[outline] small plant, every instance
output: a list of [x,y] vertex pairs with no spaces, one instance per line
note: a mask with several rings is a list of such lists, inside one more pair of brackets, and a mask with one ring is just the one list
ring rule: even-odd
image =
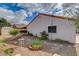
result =
[[4,50],[4,54],[10,56],[12,56],[13,50],[13,48],[8,48]]
[[0,46],[5,46],[6,40],[4,39],[0,39]]
[[0,43],[5,43],[5,39],[0,39]]
[[44,40],[48,39],[48,33],[47,35],[46,31],[44,31],[40,33],[41,35],[40,39]]
[[16,29],[11,29],[10,32],[10,34],[15,36],[20,32]]
[[60,39],[56,39],[53,41],[57,42],[62,43],[70,43],[70,42]]
[[33,48],[38,48],[42,47],[42,41],[38,39],[34,39],[34,41],[33,39],[31,44]]
[[29,32],[27,32],[29,36],[33,36],[33,34]]

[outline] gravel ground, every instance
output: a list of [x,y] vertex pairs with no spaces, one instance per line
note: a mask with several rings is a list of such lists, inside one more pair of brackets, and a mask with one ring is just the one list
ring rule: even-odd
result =
[[[76,47],[76,45],[66,44],[61,44],[56,42],[48,41],[50,40],[45,40],[43,46],[45,47],[41,50],[44,52],[47,52],[53,55],[56,54],[63,56],[76,56],[77,55],[77,51],[76,48],[79,47],[78,43]],[[29,44],[32,40],[31,41],[32,38],[26,36],[24,37],[25,39],[27,44]]]
[[[5,48],[12,47],[14,48],[14,53],[13,53],[14,55],[21,55],[21,56],[53,56],[53,55],[60,55],[60,56],[76,56],[79,55],[79,45],[77,44],[77,45],[71,45],[71,44],[61,44],[56,42],[52,42],[52,41],[45,40],[43,44],[43,49],[38,51],[32,51],[28,49],[27,46],[29,43],[31,43],[32,39],[33,39],[32,37],[26,36],[23,37],[25,39],[25,42],[26,43],[24,47],[21,47],[22,46],[16,45],[16,43],[15,43],[16,41],[10,41],[10,43],[6,44]],[[0,55],[4,55],[4,54],[1,49],[2,49],[2,47],[0,48]],[[14,44],[13,44],[14,43]],[[15,45],[14,44],[15,44]]]

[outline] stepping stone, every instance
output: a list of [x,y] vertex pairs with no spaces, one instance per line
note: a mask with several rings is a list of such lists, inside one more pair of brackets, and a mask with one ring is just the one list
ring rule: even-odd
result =
[[78,45],[74,45],[73,47],[79,47]]
[[54,56],[60,56],[60,55],[55,53],[55,54],[52,55]]
[[58,44],[54,44],[54,46],[58,46]]
[[63,44],[59,45],[60,47],[64,45],[61,45]]
[[14,56],[21,56],[21,54],[17,54]]
[[70,47],[72,46],[67,46]]

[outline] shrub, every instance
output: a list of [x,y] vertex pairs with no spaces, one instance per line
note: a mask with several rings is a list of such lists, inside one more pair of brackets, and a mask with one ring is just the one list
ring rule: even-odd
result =
[[15,36],[20,32],[16,29],[11,29],[10,32],[10,34]]
[[41,34],[41,38],[40,39],[44,40],[48,39],[48,33],[47,35],[46,31],[44,31],[39,34]]
[[29,32],[27,32],[29,36],[33,36],[33,34]]
[[13,48],[8,48],[4,50],[4,54],[7,55],[11,56],[13,52]]
[[42,47],[42,41],[38,39],[34,39],[34,41],[33,39],[31,44],[33,45],[31,46],[37,48]]
[[6,40],[4,39],[0,39],[0,43],[5,43]]
[[60,39],[55,39],[55,42],[64,43],[70,43],[70,42]]
[[4,39],[0,39],[0,46],[5,46],[6,40]]

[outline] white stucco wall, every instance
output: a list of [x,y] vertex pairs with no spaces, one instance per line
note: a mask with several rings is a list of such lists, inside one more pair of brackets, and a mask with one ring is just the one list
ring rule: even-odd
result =
[[[37,34],[39,37],[40,33],[40,32],[45,31],[49,34],[49,39],[51,40],[55,40],[56,38],[68,41],[74,43],[76,43],[75,38],[75,27],[73,23],[73,21],[71,21],[63,19],[53,17],[45,16],[39,15],[41,16],[39,16],[27,27],[27,31],[28,31],[34,34],[35,36]],[[57,26],[57,33],[48,33],[48,26]]]

